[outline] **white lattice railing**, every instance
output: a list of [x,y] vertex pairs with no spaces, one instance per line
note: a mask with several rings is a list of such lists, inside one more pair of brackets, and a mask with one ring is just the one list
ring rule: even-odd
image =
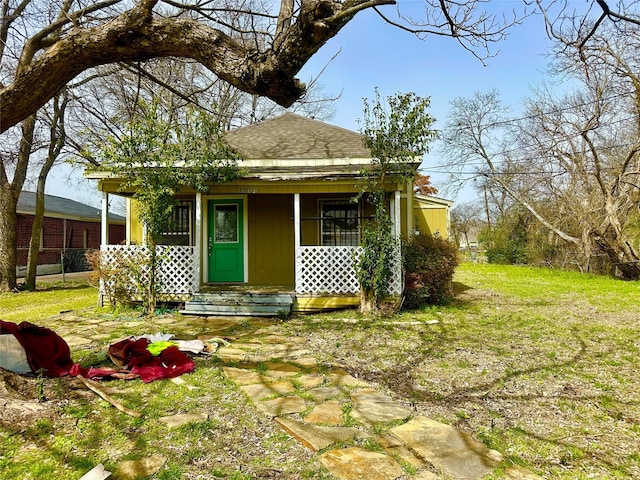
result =
[[[157,280],[160,284],[160,293],[166,295],[175,295],[190,294],[196,292],[199,286],[198,272],[196,266],[195,248],[191,246],[157,246],[157,254],[161,259],[157,276]],[[115,267],[117,263],[124,264],[133,260],[142,264],[145,256],[149,254],[147,247],[134,245],[108,245],[101,248],[101,260],[105,268]],[[134,297],[137,293],[134,288],[130,291]],[[131,286],[136,285],[132,278]],[[145,274],[144,267],[140,273]]]
[[[296,249],[295,261],[296,293],[303,293],[357,294],[360,288],[356,275],[356,266],[358,258],[362,251],[362,247],[314,246],[301,246]],[[402,293],[402,275],[400,262],[397,262],[389,293],[398,294]]]
[[[339,247],[303,246],[296,250],[295,261],[296,293],[359,294],[359,283],[356,276],[356,266],[357,260],[362,251],[362,247]],[[157,276],[161,285],[161,295],[176,295],[191,294],[199,290],[199,281],[194,247],[178,246],[158,246],[158,253],[162,258]],[[109,245],[102,247],[102,260],[104,268],[115,267],[116,263],[136,260],[141,263],[144,255],[149,255],[145,246]],[[400,262],[398,262],[392,279],[390,293],[400,294],[402,290],[402,274]],[[134,296],[139,293],[133,288],[130,293]],[[131,284],[134,288],[135,282],[132,278]]]

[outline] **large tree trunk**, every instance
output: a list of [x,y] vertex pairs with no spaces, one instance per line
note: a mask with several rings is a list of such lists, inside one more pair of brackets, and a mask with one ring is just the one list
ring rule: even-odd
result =
[[361,287],[360,290],[360,312],[364,315],[369,315],[377,312],[379,308],[375,299],[375,293],[371,290],[366,290]]
[[11,184],[4,184],[0,186],[0,291],[6,291],[16,289],[16,253],[17,237],[16,233],[17,225],[17,217],[16,210],[19,193],[15,194]]
[[14,170],[13,181],[9,182],[4,164],[0,162],[0,292],[16,289],[16,277],[17,219],[17,204],[26,176],[27,169],[32,147],[36,121],[36,115],[31,115],[22,124],[22,134],[18,156],[18,161]]
[[621,242],[614,239],[607,238],[601,235],[596,235],[594,240],[597,245],[608,257],[611,263],[613,268],[619,272],[622,279],[627,280],[640,280],[640,260],[634,250],[625,242]]
[[615,265],[616,270],[620,272],[621,276],[624,280],[634,280],[632,281],[640,280],[640,265],[637,260],[634,262],[620,262]]

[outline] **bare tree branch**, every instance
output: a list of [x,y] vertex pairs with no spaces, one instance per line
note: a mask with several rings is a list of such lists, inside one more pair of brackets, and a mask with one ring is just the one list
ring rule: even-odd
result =
[[[71,12],[72,1],[68,0],[56,20],[37,28],[31,38],[23,38],[24,31],[15,30],[12,45],[18,49],[22,48],[21,61],[11,82],[0,90],[0,132],[6,131],[41,106],[67,83],[87,69],[110,63],[145,61],[152,58],[189,58],[200,62],[223,80],[250,94],[265,96],[283,106],[289,106],[304,94],[305,86],[294,77],[311,56],[361,11],[380,7],[395,4],[396,0],[281,0],[277,14],[271,11],[271,4],[250,1],[225,4],[216,1],[158,0],[132,0],[133,7],[126,11],[130,3],[119,0],[88,1],[84,8]],[[519,20],[500,22],[480,9],[484,1],[455,2],[448,0],[424,0],[427,7],[424,22],[411,23],[404,18],[394,24],[415,34],[432,34],[453,36],[467,49],[480,58],[474,49],[503,38],[507,29]],[[32,4],[23,0],[20,6],[27,5]],[[5,7],[11,0],[3,0]]]

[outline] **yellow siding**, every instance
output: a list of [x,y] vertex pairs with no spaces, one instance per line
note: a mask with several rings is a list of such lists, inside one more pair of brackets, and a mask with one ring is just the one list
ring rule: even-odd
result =
[[307,220],[318,216],[318,203],[319,195],[303,195],[301,197],[300,214],[302,219],[301,224],[301,245],[317,245],[319,240],[319,222],[314,220]]
[[407,198],[401,198],[400,203],[400,225],[401,223],[400,234],[405,237],[409,236],[408,235],[407,222]]
[[[355,195],[360,191],[359,180],[355,177],[346,179],[324,180],[296,180],[276,181],[252,179],[241,179],[223,184],[209,186],[207,193],[211,195],[266,194],[292,194],[296,193],[305,194],[340,194]],[[113,179],[108,180],[100,180],[99,189],[110,193],[119,192],[120,181]],[[398,189],[402,190],[406,188],[404,183],[396,183],[390,182],[385,187],[389,193]],[[181,190],[182,196],[195,193],[194,189],[184,186]]]
[[310,295],[306,296],[296,295],[296,299],[292,310],[297,313],[310,313],[349,308],[358,307],[360,303],[360,299],[358,295],[326,296],[316,296]]
[[136,244],[141,245],[143,242],[143,230],[142,223],[139,218],[138,211],[136,207],[136,201],[131,198],[126,198],[126,219],[127,241],[128,244]]
[[336,181],[315,183],[300,181],[283,181],[265,182],[244,180],[240,180],[235,182],[219,185],[212,185],[209,189],[209,193],[214,195],[221,194],[290,194],[299,193],[303,194],[312,193],[339,193],[350,192],[357,193],[356,181]]
[[444,206],[435,208],[432,206],[422,206],[419,204],[414,204],[414,218],[418,229],[423,233],[433,235],[437,233],[443,238],[448,238],[448,207]]
[[414,209],[410,207],[415,204],[413,188],[413,182],[408,182],[406,186],[406,194],[401,206],[401,213],[402,217],[401,226],[402,224],[401,234],[406,238],[412,235],[415,223],[414,214]]
[[293,198],[289,195],[248,195],[248,263],[249,283],[257,285],[269,285],[292,286],[294,282],[294,239],[293,216]]

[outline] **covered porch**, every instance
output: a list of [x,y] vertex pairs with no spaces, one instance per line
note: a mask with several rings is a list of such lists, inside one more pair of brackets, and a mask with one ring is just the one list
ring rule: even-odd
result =
[[[355,213],[343,212],[338,206],[350,202],[355,192],[293,192],[273,193],[274,185],[266,187],[214,186],[215,192],[186,194],[181,204],[188,206],[188,220],[184,232],[188,245],[162,245],[157,248],[164,259],[158,272],[162,301],[185,302],[185,313],[241,315],[276,315],[293,312],[310,312],[351,307],[359,304],[359,285],[356,275],[356,264],[362,249],[359,245],[359,231],[362,219],[368,216],[367,208],[356,204]],[[241,275],[234,279],[216,278],[217,264],[213,257],[224,255],[223,260],[232,255],[226,250],[216,251],[216,215],[223,216],[218,206],[237,205],[237,238],[233,237],[241,254]],[[124,256],[134,257],[144,251],[142,237],[136,237],[136,222],[129,206],[126,245],[108,245],[104,240],[101,247],[103,262],[115,262]],[[399,239],[402,232],[401,219],[405,213],[406,191],[394,190],[389,194],[389,208],[393,221],[394,235]],[[398,261],[391,292],[399,295],[402,290],[401,265]],[[261,298],[273,308],[245,309],[239,305]],[[103,203],[109,203],[109,193],[103,191]],[[281,304],[282,298],[289,298],[289,307]],[[350,221],[356,226],[350,231],[345,227]],[[236,308],[218,308],[222,305],[232,305]],[[109,221],[103,214],[103,225]],[[247,192],[238,195],[239,188]]]

